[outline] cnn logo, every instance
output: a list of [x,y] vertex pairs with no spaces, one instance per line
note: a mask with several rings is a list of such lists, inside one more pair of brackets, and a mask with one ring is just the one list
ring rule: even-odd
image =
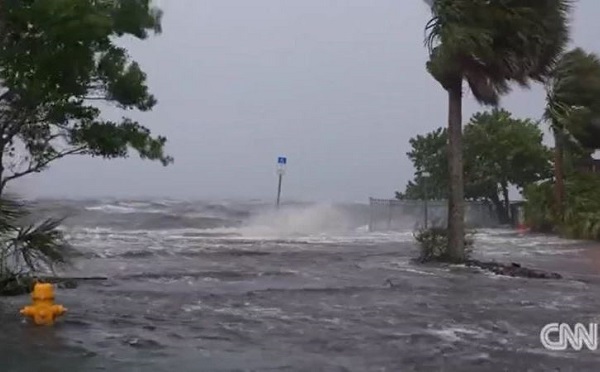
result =
[[576,323],[574,327],[564,323],[550,323],[543,327],[540,333],[540,340],[542,344],[546,349],[556,351],[562,351],[567,350],[568,346],[577,351],[581,351],[584,345],[590,350],[595,351],[598,347],[598,323],[590,323],[587,327],[580,323]]

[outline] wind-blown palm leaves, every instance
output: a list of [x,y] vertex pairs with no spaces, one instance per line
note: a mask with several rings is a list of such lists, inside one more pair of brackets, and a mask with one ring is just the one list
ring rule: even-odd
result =
[[545,112],[545,118],[550,121],[552,130],[560,133],[568,139],[569,134],[584,147],[590,149],[600,148],[600,101],[600,59],[593,53],[587,53],[579,47],[563,55],[553,70],[552,77],[547,86],[547,104]]
[[466,80],[473,94],[478,101],[485,104],[497,104],[500,96],[510,91],[510,82],[515,82],[523,86],[528,86],[530,80],[544,81],[551,71],[553,66],[569,39],[569,33],[567,22],[571,0],[434,0],[431,6],[433,17],[426,26],[426,44],[430,51],[429,72],[446,88],[448,80],[457,79]]
[[29,215],[29,211],[25,204],[12,199],[0,198],[0,280],[28,274],[33,274],[43,271],[53,271],[55,265],[67,263],[67,256],[71,249],[64,239],[62,232],[58,228],[60,220],[47,219],[32,225],[27,224],[26,220]]
[[586,52],[579,47],[564,54],[553,69],[552,78],[547,85],[547,103],[544,116],[549,122],[555,137],[555,196],[556,212],[561,219],[563,217],[565,197],[564,177],[565,169],[565,150],[571,155],[575,152],[588,155],[600,147],[600,60],[595,54]]
[[466,81],[474,96],[480,103],[494,105],[498,103],[500,96],[509,92],[511,82],[527,87],[531,80],[544,81],[550,73],[554,64],[568,41],[569,33],[567,20],[571,4],[571,0],[435,0],[426,2],[431,6],[432,18],[426,26],[426,44],[431,55],[426,68],[449,94],[449,117],[448,121],[449,145],[448,157],[450,178],[449,209],[449,256],[456,261],[464,260],[464,186],[462,156],[462,82]]

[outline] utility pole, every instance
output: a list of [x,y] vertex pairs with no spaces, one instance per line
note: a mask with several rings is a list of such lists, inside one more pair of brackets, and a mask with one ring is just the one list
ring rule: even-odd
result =
[[284,175],[287,162],[287,158],[285,157],[278,157],[277,167],[278,181],[277,195],[276,202],[276,207],[279,208],[281,196],[282,181],[283,175]]

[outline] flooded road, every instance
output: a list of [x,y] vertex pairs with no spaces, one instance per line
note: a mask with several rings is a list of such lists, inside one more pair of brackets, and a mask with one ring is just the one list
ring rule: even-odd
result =
[[45,202],[40,209],[70,215],[65,228],[71,243],[83,253],[66,273],[74,275],[106,275],[110,280],[83,283],[76,289],[59,289],[56,300],[70,310],[53,328],[35,328],[23,322],[17,310],[30,300],[27,296],[1,299],[0,371],[440,371],[595,371],[600,363],[599,352],[585,351],[550,352],[543,349],[539,340],[540,329],[549,322],[586,323],[600,320],[600,275],[595,245],[540,236],[521,236],[505,230],[480,230],[475,237],[476,258],[521,263],[528,266],[560,272],[566,279],[556,281],[499,277],[458,266],[444,267],[418,266],[409,261],[418,254],[410,232],[367,233],[362,206],[293,206],[279,213],[268,212],[260,203],[99,202],[83,202]]

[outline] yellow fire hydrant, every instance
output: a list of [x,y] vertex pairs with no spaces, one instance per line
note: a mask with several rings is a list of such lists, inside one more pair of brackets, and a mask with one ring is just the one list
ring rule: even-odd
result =
[[32,295],[32,306],[26,306],[19,312],[23,315],[31,318],[36,325],[53,325],[57,317],[62,315],[68,310],[61,305],[54,304],[54,287],[48,283],[35,283]]

